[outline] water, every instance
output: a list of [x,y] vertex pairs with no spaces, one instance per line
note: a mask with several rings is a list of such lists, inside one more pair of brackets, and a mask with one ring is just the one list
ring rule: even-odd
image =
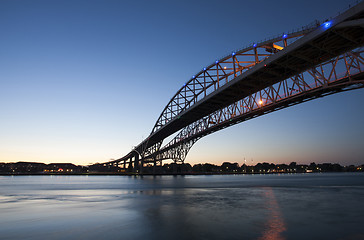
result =
[[364,239],[364,173],[332,173],[330,174],[253,175],[193,176],[154,176],[139,177],[117,176],[0,176],[0,239],[190,239],[331,239]]

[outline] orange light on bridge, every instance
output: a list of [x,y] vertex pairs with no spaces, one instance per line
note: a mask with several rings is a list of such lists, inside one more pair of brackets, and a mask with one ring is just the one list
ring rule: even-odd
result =
[[259,102],[259,105],[262,105],[263,103],[263,101],[261,99]]

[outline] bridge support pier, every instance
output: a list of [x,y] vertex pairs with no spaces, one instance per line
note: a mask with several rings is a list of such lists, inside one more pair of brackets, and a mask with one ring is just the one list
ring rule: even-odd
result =
[[127,169],[129,173],[133,172],[132,158],[129,159],[128,169]]
[[157,161],[156,163],[156,159],[154,156],[153,161],[153,173],[155,176],[156,172],[156,167]]
[[139,167],[139,156],[137,153],[134,157],[134,170],[133,168],[134,172],[134,173],[138,173]]
[[140,165],[140,169],[139,174],[142,175],[143,175],[144,162],[144,158],[142,157],[140,162],[141,164]]
[[177,174],[178,170],[176,169],[178,168],[177,163],[175,160],[173,164],[172,167],[173,165],[172,172],[173,174]]

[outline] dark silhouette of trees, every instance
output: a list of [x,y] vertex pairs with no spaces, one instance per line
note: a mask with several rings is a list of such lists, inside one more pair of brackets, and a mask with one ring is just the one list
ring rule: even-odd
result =
[[[257,173],[261,174],[274,173],[291,173],[326,172],[364,172],[364,164],[357,166],[352,165],[346,166],[342,166],[338,164],[327,163],[317,164],[313,162],[308,165],[291,162],[289,165],[285,164],[276,164],[264,162],[262,163],[258,163],[254,166],[249,166],[245,164],[239,166],[239,163],[223,162],[220,166],[208,163],[191,165],[187,163],[182,164],[170,163],[155,167],[151,164],[144,166],[143,171],[144,174],[226,174],[249,173]],[[77,166],[71,163],[54,163],[48,164],[32,162],[18,162],[16,163],[0,163],[0,174],[81,174],[85,173],[114,174],[133,174],[133,166],[129,163],[126,169],[116,166],[99,164],[95,164],[91,166]]]

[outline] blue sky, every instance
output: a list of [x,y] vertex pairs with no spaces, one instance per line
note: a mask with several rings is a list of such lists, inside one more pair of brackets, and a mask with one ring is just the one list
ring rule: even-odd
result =
[[[1,0],[0,5],[0,162],[31,161],[47,162],[71,162],[84,165],[120,157],[127,153],[144,138],[148,136],[159,115],[172,96],[190,77],[215,60],[251,43],[309,24],[316,19],[323,20],[347,8],[352,1],[312,1],[147,1],[43,0]],[[215,133],[198,141],[191,150],[185,161],[192,164],[202,162],[220,164],[225,161],[244,163],[244,157],[251,164],[264,161],[278,163],[296,161],[300,163],[321,162],[337,162],[341,164],[364,164],[364,139],[363,116],[364,90],[356,90],[312,101],[260,117]]]

